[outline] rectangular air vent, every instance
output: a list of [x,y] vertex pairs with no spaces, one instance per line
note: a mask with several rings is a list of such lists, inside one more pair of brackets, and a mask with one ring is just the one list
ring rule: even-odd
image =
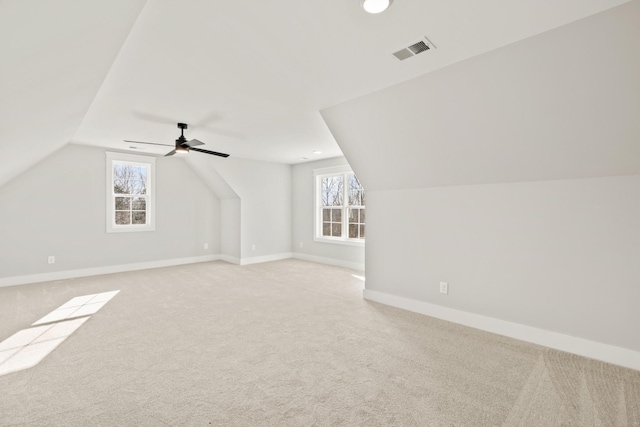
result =
[[408,47],[409,50],[415,55],[427,50],[430,49],[428,45],[423,41],[414,44]]
[[406,48],[404,49],[403,49],[392,54],[395,56],[400,60],[403,60],[411,57],[415,55],[408,49]]
[[429,41],[427,37],[424,37],[424,39],[412,44],[405,48],[399,50],[393,53],[394,56],[400,60],[404,60],[431,49],[435,49],[435,46]]

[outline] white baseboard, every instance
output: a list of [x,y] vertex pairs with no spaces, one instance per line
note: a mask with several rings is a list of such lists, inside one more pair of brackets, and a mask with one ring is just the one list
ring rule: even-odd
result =
[[173,259],[136,263],[80,269],[38,274],[0,278],[0,287],[10,286],[41,282],[99,275],[164,267],[195,263],[213,261],[223,259],[221,255],[210,255]]
[[300,253],[293,253],[293,258],[308,261],[314,262],[322,264],[330,265],[347,268],[360,271],[364,271],[365,267],[363,263],[356,263],[335,259],[322,257]]
[[270,255],[246,258],[239,258],[221,254],[184,258],[155,261],[81,269],[62,271],[47,273],[0,278],[0,287],[12,286],[33,283],[99,275],[155,268],[219,260],[239,265],[246,265],[292,258],[292,253],[282,253]]
[[640,352],[541,329],[536,328],[485,316],[462,311],[442,306],[388,294],[377,291],[365,289],[363,295],[365,299],[452,322],[478,329],[521,340],[613,364],[633,369],[640,370]]
[[268,255],[264,256],[241,258],[239,264],[242,265],[247,265],[266,262],[275,261],[284,259],[288,259],[292,257],[292,253],[284,253]]
[[240,265],[240,258],[235,257],[227,255],[222,254],[220,255],[219,256],[219,260],[221,260],[230,263]]

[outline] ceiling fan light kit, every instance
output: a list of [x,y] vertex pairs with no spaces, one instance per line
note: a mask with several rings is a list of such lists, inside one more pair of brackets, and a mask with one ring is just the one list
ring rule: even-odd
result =
[[[164,156],[172,156],[177,154],[181,155],[185,155],[189,153],[189,151],[194,151],[217,156],[227,158],[229,154],[217,152],[196,148],[196,146],[205,145],[200,140],[194,139],[187,141],[184,135],[184,130],[188,128],[188,125],[184,123],[178,123],[177,126],[181,130],[181,134],[175,142],[175,148]],[[165,146],[170,146],[172,145],[148,142],[124,140],[123,142]]]
[[362,8],[368,13],[373,14],[377,14],[383,12],[388,9],[390,5],[392,0],[360,0]]

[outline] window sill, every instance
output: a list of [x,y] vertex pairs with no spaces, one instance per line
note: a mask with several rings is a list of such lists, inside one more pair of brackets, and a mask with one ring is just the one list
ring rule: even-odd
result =
[[109,233],[135,232],[142,232],[155,231],[155,227],[153,226],[142,226],[138,227],[132,226],[123,226],[119,227],[115,226],[112,226],[107,228],[106,232]]
[[354,240],[356,239],[349,240],[332,238],[320,237],[314,237],[314,242],[333,244],[344,245],[349,246],[364,247],[366,241],[362,240]]

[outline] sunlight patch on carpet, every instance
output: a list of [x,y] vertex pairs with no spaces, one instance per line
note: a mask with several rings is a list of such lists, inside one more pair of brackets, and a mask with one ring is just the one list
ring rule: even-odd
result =
[[120,291],[112,291],[97,294],[75,297],[55,310],[34,323],[31,328],[23,329],[0,343],[0,376],[30,368],[36,365],[41,361],[90,318],[90,315],[95,313]]

